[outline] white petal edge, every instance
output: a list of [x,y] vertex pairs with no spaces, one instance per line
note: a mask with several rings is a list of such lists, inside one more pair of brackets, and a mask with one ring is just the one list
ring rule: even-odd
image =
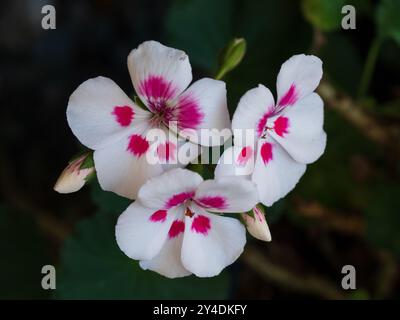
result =
[[169,199],[175,195],[187,192],[194,192],[203,180],[201,176],[195,172],[185,169],[177,168],[168,171],[161,175],[153,178],[146,182],[140,190],[138,196],[138,197],[142,203],[149,207],[156,208],[164,208],[166,205]]
[[[254,171],[252,177],[252,181],[256,183],[260,202],[267,206],[270,206],[278,200],[287,195],[296,185],[306,170],[306,165],[296,161],[275,141],[271,138],[260,140],[257,153]],[[272,153],[273,159],[265,164],[263,159],[260,154],[262,146],[266,142],[272,145]]]
[[204,210],[198,207],[194,206],[193,211],[197,214],[204,215],[210,219],[211,227],[208,234],[197,233],[191,229],[192,222],[196,215],[192,217],[185,216],[185,230],[182,248],[182,262],[185,268],[199,277],[212,277],[217,275],[227,266],[233,263],[243,252],[246,241],[246,234],[245,227],[236,219],[208,213]]
[[[132,128],[149,118],[151,114],[135,105],[133,101],[127,96],[113,80],[103,77],[97,77],[83,82],[70,96],[66,113],[69,126],[74,134],[82,144],[92,149],[98,149],[106,146],[118,140],[125,135],[129,135]],[[134,115],[131,123],[126,127],[120,125],[113,114],[115,106],[128,106],[133,110]]]
[[[226,177],[222,177],[216,180],[207,180],[201,183],[197,189],[194,199],[199,204],[206,207],[208,211],[217,212],[223,212],[236,213],[251,210],[258,202],[258,198],[256,186],[253,182],[239,177],[227,176]],[[223,201],[222,206],[213,206],[213,199],[222,199]],[[212,199],[208,203],[207,199]]]
[[311,163],[317,160],[324,152],[326,145],[326,134],[323,130],[324,115],[323,102],[317,93],[313,93],[299,101],[294,105],[287,108],[279,115],[271,119],[272,122],[281,115],[289,119],[289,124],[288,133],[280,137],[275,131],[271,130],[271,134],[274,139],[280,143],[283,148],[297,161],[303,163]]
[[323,72],[322,69],[322,62],[317,56],[300,54],[293,56],[283,63],[280,69],[277,79],[277,92],[278,96],[277,105],[289,90],[291,86],[294,85],[297,99],[297,101],[305,97],[314,91],[317,87],[322,77]]
[[138,48],[132,50],[129,55],[127,61],[129,72],[136,92],[144,103],[149,106],[147,97],[140,93],[141,92],[140,88],[141,84],[152,76],[160,77],[172,86],[174,91],[173,95],[168,98],[172,100],[185,90],[192,80],[192,72],[188,57],[184,51],[168,47],[156,41],[146,41],[139,45]]
[[168,210],[167,214],[164,221],[151,221],[150,218],[155,211],[153,208],[148,208],[138,201],[134,201],[119,217],[116,227],[116,240],[119,247],[128,257],[137,260],[149,260],[153,258],[159,253],[168,237],[168,232],[173,221],[179,212],[177,209]]

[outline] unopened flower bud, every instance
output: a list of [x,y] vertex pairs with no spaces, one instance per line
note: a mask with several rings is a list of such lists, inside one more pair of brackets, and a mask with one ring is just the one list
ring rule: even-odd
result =
[[91,153],[86,153],[70,161],[68,165],[63,171],[59,177],[54,187],[54,190],[60,193],[72,193],[77,191],[81,189],[93,174],[95,170]]
[[243,58],[245,54],[246,50],[246,41],[242,38],[235,38],[230,42],[224,50],[221,56],[220,62],[220,66],[217,74],[215,78],[217,79],[221,79],[229,72],[239,65]]
[[264,213],[260,206],[255,206],[250,213],[242,213],[241,215],[244,222],[249,233],[254,237],[260,240],[265,241],[271,241],[272,239],[270,231],[267,223],[265,217]]

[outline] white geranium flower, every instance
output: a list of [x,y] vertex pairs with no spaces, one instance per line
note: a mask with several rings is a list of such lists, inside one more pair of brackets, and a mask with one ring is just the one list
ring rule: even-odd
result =
[[128,207],[124,213],[119,217],[116,229],[116,237],[118,245],[125,254],[133,259],[140,260],[140,266],[144,269],[149,269],[171,278],[186,276],[192,273],[200,277],[209,277],[217,275],[227,266],[234,262],[242,253],[246,240],[245,229],[239,220],[220,215],[225,212],[234,213],[248,211],[254,207],[258,201],[255,186],[252,182],[234,177],[228,177],[217,180],[203,180],[199,174],[185,169],[178,168],[169,171],[160,176],[151,179],[141,187],[136,201]]
[[[215,172],[216,177],[235,175],[243,175],[257,184],[260,201],[265,205],[270,206],[293,189],[306,170],[306,164],[314,162],[323,154],[326,144],[326,134],[323,129],[323,100],[314,92],[322,76],[322,62],[318,57],[301,54],[292,57],[283,64],[277,77],[277,87],[278,101],[275,105],[274,99],[269,89],[262,85],[248,91],[241,99],[232,120],[232,126],[235,146],[226,150],[220,159]],[[254,134],[254,139],[244,139],[245,135],[239,133],[251,129]]]
[[[175,122],[178,130],[191,130],[197,132],[202,129],[216,129],[220,130],[231,127],[227,107],[225,82],[204,78],[188,86],[192,80],[192,74],[188,56],[182,51],[167,47],[155,41],[149,41],[143,43],[128,55],[128,69],[136,92],[148,110],[143,110],[137,105],[110,79],[103,77],[90,79],[81,84],[70,97],[67,112],[68,123],[76,137],[86,146],[94,150],[94,161],[98,179],[102,188],[129,198],[136,198],[139,188],[148,179],[174,167],[168,163],[175,163],[180,159],[175,159],[178,150],[184,146],[192,151],[192,158],[197,157],[199,151],[196,145],[183,139],[175,141],[158,141],[156,145],[146,139],[149,129],[157,128],[165,132],[168,138],[169,123]],[[166,163],[149,163],[146,158],[146,153],[154,153]],[[199,144],[207,146],[219,145],[224,142],[219,139],[211,140],[199,140]],[[183,163],[178,161],[177,166],[185,166],[190,160]]]

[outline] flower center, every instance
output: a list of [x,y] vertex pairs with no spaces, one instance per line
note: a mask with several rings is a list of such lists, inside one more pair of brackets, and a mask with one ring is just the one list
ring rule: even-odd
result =
[[158,101],[156,102],[152,102],[151,105],[151,109],[153,112],[153,116],[150,120],[151,125],[155,127],[159,127],[162,123],[168,126],[168,124],[173,118],[173,108],[170,106],[164,101]]
[[289,120],[287,117],[283,116],[278,116],[280,117],[276,118],[272,124],[268,124],[269,118],[266,123],[266,124],[263,129],[263,134],[262,132],[261,138],[265,138],[268,132],[268,130],[274,130],[276,134],[280,136],[280,137],[284,137],[288,132],[289,134],[288,128],[289,130]]
[[185,212],[185,216],[193,217],[194,213],[191,211],[189,207],[186,207]]

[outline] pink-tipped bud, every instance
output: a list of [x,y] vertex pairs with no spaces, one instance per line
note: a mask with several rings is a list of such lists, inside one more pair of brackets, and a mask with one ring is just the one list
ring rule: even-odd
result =
[[73,159],[63,171],[55,184],[54,189],[56,191],[63,194],[76,192],[82,188],[94,172],[95,169],[94,166],[86,163],[87,158],[91,156],[91,153],[86,153],[74,159]]
[[264,213],[260,206],[255,206],[252,210],[251,214],[246,213],[242,213],[241,215],[245,223],[247,229],[250,234],[254,237],[260,240],[265,241],[271,241],[272,239],[270,231],[268,225],[266,221]]

